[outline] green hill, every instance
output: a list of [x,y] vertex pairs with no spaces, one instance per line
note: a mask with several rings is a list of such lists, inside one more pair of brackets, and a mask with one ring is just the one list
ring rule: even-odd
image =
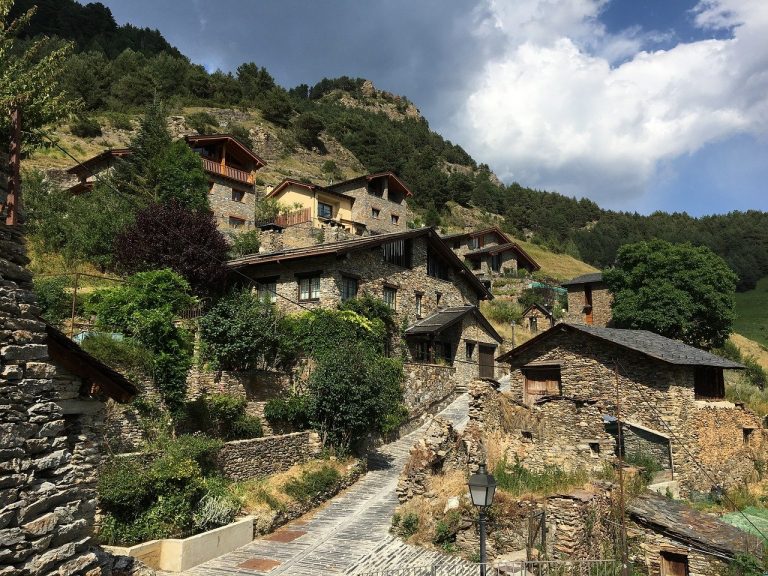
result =
[[[557,193],[532,189],[518,183],[502,184],[487,166],[474,160],[465,150],[430,129],[429,124],[406,97],[377,90],[363,78],[340,77],[287,88],[278,85],[267,69],[253,62],[242,63],[234,72],[210,72],[186,58],[157,31],[116,24],[109,9],[100,4],[81,5],[71,0],[17,0],[16,11],[35,4],[39,7],[30,30],[72,41],[76,50],[60,73],[64,84],[83,104],[81,117],[71,124],[70,131],[91,136],[91,141],[79,145],[82,154],[122,143],[120,131],[157,96],[168,106],[170,114],[190,114],[191,109],[244,111],[244,116],[225,123],[199,115],[194,123],[200,132],[251,129],[258,138],[254,145],[259,154],[275,152],[274,167],[280,173],[324,181],[362,172],[395,171],[415,192],[411,205],[424,222],[439,223],[450,201],[503,216],[504,230],[558,253],[565,253],[600,269],[612,263],[621,244],[652,238],[705,245],[724,258],[739,277],[738,290],[749,290],[768,273],[768,212],[750,211],[695,218],[684,213],[643,215],[603,210],[591,200],[570,198]],[[48,151],[53,164],[60,165],[62,159]]]
[[734,324],[734,330],[750,339],[768,347],[768,276],[758,281],[755,289],[736,294],[736,320]]

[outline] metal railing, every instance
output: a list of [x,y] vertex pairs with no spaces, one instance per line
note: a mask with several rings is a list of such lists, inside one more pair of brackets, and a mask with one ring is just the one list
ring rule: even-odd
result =
[[[485,564],[485,576],[622,576],[622,565],[620,561],[614,560],[535,560],[533,561],[513,561],[501,563],[497,566]],[[463,562],[448,562],[437,565],[428,565],[388,568],[374,571],[360,572],[355,572],[355,576],[480,576],[482,565]]]

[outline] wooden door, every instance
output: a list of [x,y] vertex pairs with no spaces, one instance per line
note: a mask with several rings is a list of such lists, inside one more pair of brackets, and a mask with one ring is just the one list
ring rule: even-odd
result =
[[589,325],[593,324],[593,312],[592,291],[592,287],[587,283],[584,287],[584,294],[585,298],[584,303],[585,323]]
[[479,378],[495,378],[495,368],[494,361],[495,347],[480,345],[479,348]]
[[688,557],[683,554],[679,554],[664,552],[662,552],[662,557],[661,566],[662,564],[661,576],[688,576]]
[[557,367],[548,367],[544,368],[531,368],[524,370],[525,380],[524,403],[531,405],[540,398],[546,396],[555,396],[560,394],[560,369]]

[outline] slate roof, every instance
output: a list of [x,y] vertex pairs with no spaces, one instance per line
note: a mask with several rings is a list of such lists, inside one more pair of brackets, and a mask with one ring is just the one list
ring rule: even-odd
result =
[[498,360],[511,362],[514,357],[555,334],[560,330],[566,330],[583,334],[638,352],[655,359],[674,365],[705,366],[733,369],[744,369],[743,365],[718,356],[676,340],[670,339],[648,331],[598,327],[575,324],[562,323],[548,330],[501,356]]
[[481,299],[492,299],[493,295],[440,238],[433,228],[420,229],[369,236],[305,247],[278,251],[274,252],[253,254],[229,261],[226,265],[232,269],[237,269],[260,265],[267,263],[282,263],[331,255],[340,256],[362,250],[373,248],[394,240],[407,239],[426,236],[431,246],[470,284]]
[[138,392],[137,387],[121,374],[91,355],[56,328],[47,323],[46,328],[47,338],[46,342],[51,360],[76,375],[97,385],[100,392],[119,402],[128,402],[134,398]]
[[346,185],[352,182],[365,180],[369,182],[379,178],[385,177],[389,180],[389,185],[399,189],[404,194],[408,197],[413,195],[411,191],[401,179],[397,177],[397,175],[390,171],[386,171],[382,172],[376,173],[361,176],[350,179],[329,185],[328,188],[332,189]]
[[290,185],[293,185],[305,188],[313,192],[317,190],[331,195],[344,198],[353,202],[355,201],[355,197],[339,192],[330,188],[324,187],[316,184],[303,182],[293,179],[285,178],[266,195],[267,198],[273,197],[277,195]]
[[540,270],[540,265],[518,245],[512,242],[487,247],[466,253],[464,257],[470,259],[488,254],[493,255],[510,251],[516,252],[519,258],[528,261],[529,264],[533,271]]
[[579,285],[584,284],[599,283],[603,281],[603,272],[595,272],[581,275],[561,284],[563,286]]
[[455,239],[474,237],[484,235],[490,233],[494,233],[498,235],[500,239],[504,241],[504,243],[511,243],[512,241],[507,235],[496,226],[490,227],[478,230],[449,234],[441,236],[444,240],[457,240]]
[[643,494],[630,501],[627,506],[627,512],[634,521],[655,531],[685,544],[705,551],[732,556],[741,551],[754,551],[758,541],[755,537],[711,515],[700,512],[679,501],[668,499],[658,495]]
[[537,303],[533,303],[522,312],[521,317],[526,317],[527,314],[535,308],[542,312],[546,317],[553,318],[553,313],[545,307]]
[[439,311],[417,322],[405,330],[405,335],[422,335],[438,333],[461,321],[468,314],[472,314],[475,318],[491,336],[500,343],[503,339],[482,314],[481,314],[476,306],[467,305],[469,306],[450,307]]

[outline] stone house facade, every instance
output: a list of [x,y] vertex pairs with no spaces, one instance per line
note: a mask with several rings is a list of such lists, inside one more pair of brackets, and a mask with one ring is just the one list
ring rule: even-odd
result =
[[[581,443],[592,444],[600,425],[607,434],[616,435],[618,419],[622,423],[624,455],[629,456],[634,449],[657,458],[659,463],[678,484],[682,492],[709,491],[713,485],[734,486],[754,476],[756,460],[761,459],[767,445],[761,419],[749,410],[725,400],[723,370],[744,368],[738,364],[681,343],[644,331],[589,327],[575,324],[559,324],[497,359],[509,363],[511,370],[510,394],[513,401],[527,409],[533,415],[556,411],[545,406],[555,400],[574,406],[569,421],[574,430],[590,430],[581,437]],[[580,405],[596,407],[592,414],[576,408]],[[546,435],[537,450],[548,452]],[[596,445],[602,458],[604,448]]]
[[487,281],[494,277],[506,274],[514,274],[522,269],[532,272],[539,270],[541,266],[516,243],[497,227],[492,227],[475,231],[444,235],[443,239],[454,251],[459,257],[463,259],[476,276]]
[[534,333],[551,328],[555,323],[555,319],[552,313],[544,307],[538,304],[534,303],[527,308],[521,315],[521,322],[528,328],[530,332]]
[[[266,165],[262,159],[231,135],[226,134],[186,136],[184,139],[193,151],[201,157],[202,166],[209,179],[209,201],[211,210],[215,216],[219,229],[234,233],[253,229],[257,194],[255,182],[255,172]],[[68,188],[74,194],[85,193],[93,188],[99,174],[111,171],[119,160],[132,154],[129,149],[109,149],[67,170],[68,174],[77,181]]]
[[261,294],[289,314],[319,307],[335,308],[344,300],[366,293],[385,302],[395,310],[397,324],[406,326],[406,362],[455,367],[456,381],[479,375],[481,363],[485,375],[495,375],[495,352],[502,340],[477,308],[479,300],[492,298],[491,294],[442,241],[432,228],[402,232],[355,238],[350,240],[276,252],[251,255],[229,262],[229,266],[250,277]]
[[329,190],[352,197],[354,201],[352,208],[352,219],[356,222],[362,224],[369,235],[405,231],[407,227],[408,213],[407,199],[412,196],[411,190],[393,173],[388,171],[379,173],[362,176],[328,186]]
[[581,275],[561,285],[568,290],[568,311],[566,317],[566,322],[606,327],[611,325],[612,314],[611,309],[613,300],[612,295],[603,281],[602,272]]
[[20,229],[3,225],[0,229],[1,248],[0,259],[0,322],[2,326],[0,397],[0,549],[0,574],[34,576],[48,574],[98,576],[101,572],[98,558],[93,550],[92,532],[95,518],[97,470],[101,460],[102,425],[105,398],[127,403],[136,393],[136,388],[124,378],[85,352],[60,332],[41,321],[34,296]]

